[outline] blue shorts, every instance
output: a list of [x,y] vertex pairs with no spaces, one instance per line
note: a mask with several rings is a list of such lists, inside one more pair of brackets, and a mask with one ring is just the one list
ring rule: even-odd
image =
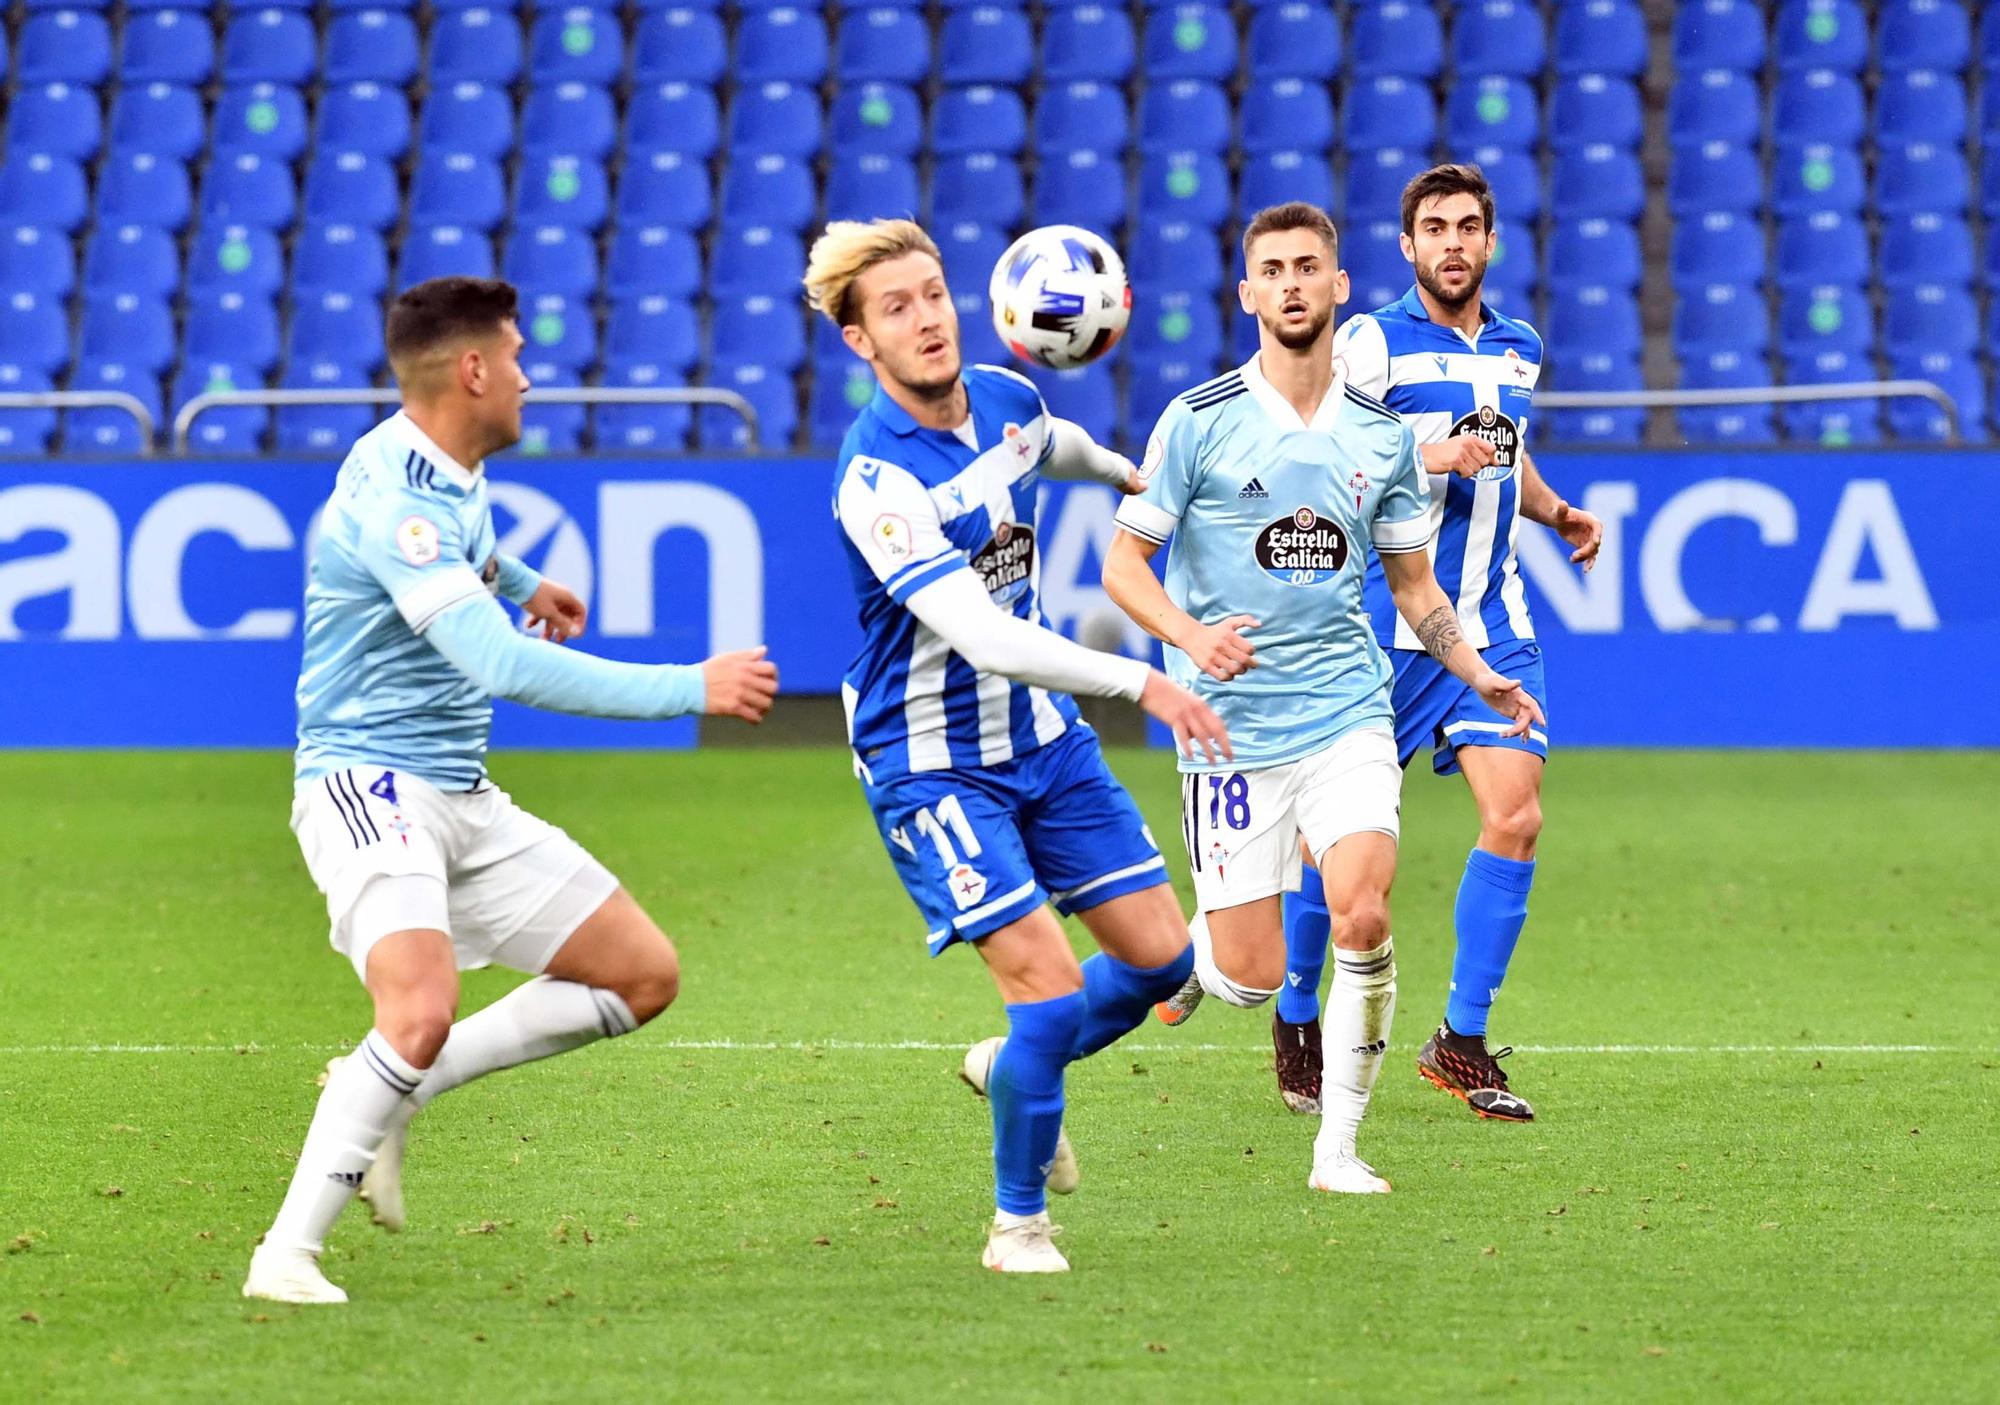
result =
[[[1544,726],[1534,726],[1525,737],[1504,738],[1500,735],[1511,723],[1425,652],[1392,650],[1395,678],[1392,696],[1399,762],[1407,768],[1426,741],[1433,745],[1433,771],[1442,776],[1458,772],[1456,750],[1464,746],[1489,746],[1526,751],[1547,760],[1548,736]],[[1483,661],[1504,677],[1517,679],[1548,715],[1548,700],[1540,645],[1532,640],[1512,640],[1481,650]]]
[[1064,915],[1169,882],[1163,858],[1135,804],[1108,770],[1093,730],[1073,723],[1062,736],[1022,758],[986,767],[912,774],[863,788],[890,857],[926,924],[926,940],[933,957],[952,944],[986,936],[1052,900]]

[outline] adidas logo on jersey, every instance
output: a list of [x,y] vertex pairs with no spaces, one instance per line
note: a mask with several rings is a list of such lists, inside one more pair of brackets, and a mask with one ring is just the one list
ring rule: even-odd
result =
[[1264,499],[1270,496],[1261,484],[1259,480],[1253,477],[1239,492],[1239,499]]

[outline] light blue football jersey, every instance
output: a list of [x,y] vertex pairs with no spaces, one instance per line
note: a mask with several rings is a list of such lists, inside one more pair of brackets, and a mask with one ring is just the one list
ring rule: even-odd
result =
[[1259,666],[1225,684],[1201,672],[1179,648],[1166,648],[1167,673],[1211,704],[1228,728],[1237,759],[1219,766],[1181,759],[1183,771],[1263,768],[1309,756],[1356,727],[1391,723],[1390,669],[1363,607],[1363,584],[1370,553],[1424,551],[1431,533],[1429,491],[1409,429],[1385,405],[1337,381],[1308,424],[1264,378],[1254,355],[1243,367],[1176,397],[1160,419],[1141,468],[1145,492],[1125,500],[1116,516],[1119,527],[1155,543],[1172,542],[1164,581],[1171,600],[1204,624],[1245,613],[1261,622],[1249,634]]
[[[1470,433],[1495,447],[1496,462],[1474,479],[1439,474],[1431,478],[1434,521],[1433,568],[1442,589],[1455,605],[1465,639],[1476,648],[1535,637],[1515,548],[1520,518],[1519,461],[1529,436],[1533,393],[1541,371],[1544,344],[1533,326],[1482,306],[1479,329],[1473,337],[1431,321],[1414,286],[1402,299],[1372,313],[1354,316],[1338,328],[1334,345],[1337,368],[1355,387],[1388,405],[1409,425],[1419,446]],[[1410,626],[1398,617],[1378,564],[1371,571],[1366,593],[1370,613],[1384,646],[1413,651],[1423,648]]]

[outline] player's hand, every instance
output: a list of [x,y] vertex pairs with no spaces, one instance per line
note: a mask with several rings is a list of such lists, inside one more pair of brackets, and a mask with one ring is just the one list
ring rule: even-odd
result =
[[1221,682],[1227,682],[1257,666],[1254,644],[1243,636],[1250,630],[1260,626],[1260,622],[1250,615],[1235,615],[1212,625],[1196,624],[1184,637],[1174,641],[1201,671]]
[[1593,514],[1564,502],[1558,506],[1551,526],[1565,542],[1574,548],[1570,560],[1572,564],[1581,564],[1586,573],[1593,569],[1602,545],[1604,530],[1603,522]]
[[1423,457],[1426,470],[1432,473],[1451,473],[1468,479],[1495,463],[1496,453],[1493,444],[1475,435],[1464,434],[1424,448]]
[[1201,759],[1195,752],[1196,744],[1211,764],[1221,760],[1233,760],[1233,750],[1224,725],[1217,715],[1193,693],[1174,683],[1157,669],[1150,674],[1139,700],[1142,710],[1172,730],[1178,754],[1187,759]]
[[1474,682],[1474,687],[1487,704],[1502,715],[1512,719],[1511,725],[1500,735],[1509,738],[1525,736],[1532,725],[1545,723],[1544,714],[1535,699],[1523,689],[1518,680],[1504,678],[1488,668]]
[[529,627],[542,638],[559,644],[584,633],[589,610],[580,597],[560,583],[545,578],[534,594],[523,606]]
[[761,722],[772,706],[779,684],[778,666],[766,659],[767,647],[761,647],[715,655],[702,664],[705,692],[704,712],[709,715],[737,717],[753,724]]
[[1126,473],[1118,488],[1124,495],[1136,496],[1144,492],[1146,485],[1137,466],[1126,459],[1125,463]]

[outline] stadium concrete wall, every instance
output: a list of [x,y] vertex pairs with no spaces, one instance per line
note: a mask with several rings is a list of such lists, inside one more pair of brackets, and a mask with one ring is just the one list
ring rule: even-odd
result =
[[[1546,475],[1608,524],[1603,562],[1585,577],[1550,533],[1524,523],[1519,550],[1549,670],[1551,729],[1557,745],[1813,747],[2000,746],[2000,595],[1990,581],[2000,453],[1807,452],[1547,454]],[[336,466],[327,460],[52,461],[0,466],[0,746],[285,746],[291,742],[305,559]],[[491,491],[503,548],[582,591],[594,608],[589,647],[614,658],[686,662],[720,649],[768,643],[791,693],[833,694],[857,638],[849,578],[829,510],[832,463],[818,459],[510,459],[496,468]],[[1045,609],[1056,628],[1143,654],[1148,643],[1112,609],[1096,582],[1116,500],[1101,486],[1049,484],[1037,541]],[[604,748],[691,745],[693,724],[643,725],[551,717],[503,706],[495,738],[508,745]]]

